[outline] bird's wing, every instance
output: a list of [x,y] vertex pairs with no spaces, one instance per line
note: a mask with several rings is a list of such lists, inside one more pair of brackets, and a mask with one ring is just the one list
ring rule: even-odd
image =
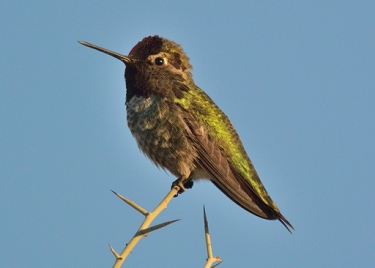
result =
[[287,221],[277,208],[276,205],[270,206],[264,202],[257,192],[253,188],[249,182],[238,172],[232,167],[227,158],[217,144],[213,141],[211,139],[204,127],[200,125],[193,115],[182,108],[182,118],[186,125],[186,131],[188,139],[194,144],[199,157],[197,160],[197,164],[211,176],[211,181],[226,195],[233,201],[246,210],[260,217],[267,219],[277,219],[281,221],[286,228],[290,231],[288,226],[294,229],[292,225]]

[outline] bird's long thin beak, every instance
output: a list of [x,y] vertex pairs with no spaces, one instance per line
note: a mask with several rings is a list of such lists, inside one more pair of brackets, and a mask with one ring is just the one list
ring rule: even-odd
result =
[[83,45],[97,50],[112,56],[120,60],[126,64],[133,62],[129,57],[112,51],[95,45],[82,41],[78,41],[79,43]]

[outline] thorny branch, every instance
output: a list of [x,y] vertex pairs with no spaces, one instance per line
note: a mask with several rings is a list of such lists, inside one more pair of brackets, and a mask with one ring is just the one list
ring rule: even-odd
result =
[[[145,216],[145,218],[143,222],[137,231],[132,238],[126,245],[121,254],[118,254],[110,244],[109,246],[111,251],[116,259],[113,268],[119,268],[123,263],[129,254],[140,240],[149,233],[153,231],[157,230],[177,221],[179,220],[175,220],[166,222],[150,227],[149,226],[162,211],[167,208],[167,205],[178,192],[180,187],[174,186],[154,210],[150,212],[146,210],[132,201],[113,191],[112,192],[118,197],[139,212]],[[213,268],[220,264],[223,261],[217,256],[213,256],[207,219],[205,209],[204,210],[204,225],[206,242],[207,254],[208,256],[204,268]],[[219,264],[212,266],[210,266],[216,262]]]

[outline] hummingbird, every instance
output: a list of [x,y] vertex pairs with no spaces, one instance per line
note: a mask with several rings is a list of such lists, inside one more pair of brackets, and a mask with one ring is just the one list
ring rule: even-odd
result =
[[125,64],[126,98],[125,102],[128,126],[140,149],[156,166],[168,171],[177,177],[172,186],[178,185],[180,194],[187,188],[192,188],[194,181],[202,179],[209,180],[228,197],[238,205],[247,211],[259,217],[270,220],[279,220],[289,232],[294,228],[282,214],[267,192],[245,150],[240,138],[228,117],[224,113],[204,91],[195,84],[192,75],[192,66],[187,55],[178,43],[156,35],[146,37],[135,45],[126,56],[83,41],[78,41],[83,45],[97,50],[117,58]]

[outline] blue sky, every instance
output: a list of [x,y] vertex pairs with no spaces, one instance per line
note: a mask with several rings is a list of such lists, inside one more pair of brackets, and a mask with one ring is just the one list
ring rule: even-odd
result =
[[195,82],[212,97],[233,122],[266,188],[282,212],[297,230],[291,236],[279,222],[260,219],[239,208],[208,182],[197,183],[192,189],[172,201],[155,223],[176,219],[183,220],[151,234],[139,243],[123,267],[203,267],[206,257],[204,240],[202,207],[206,207],[214,253],[225,261],[219,267],[374,267],[375,243],[375,171],[374,167],[375,153],[375,3],[371,1],[227,1],[119,1],[107,2],[77,1],[53,2],[2,1],[0,12],[1,56],[0,75],[0,262],[2,267],[110,267],[114,261],[107,242],[120,252],[144,218],[110,193],[111,188],[150,210],[165,196],[174,177],[156,168],[139,151],[127,127],[125,106],[124,65],[117,60],[78,44],[79,39],[125,54],[143,37],[157,34],[181,43],[191,60]]

